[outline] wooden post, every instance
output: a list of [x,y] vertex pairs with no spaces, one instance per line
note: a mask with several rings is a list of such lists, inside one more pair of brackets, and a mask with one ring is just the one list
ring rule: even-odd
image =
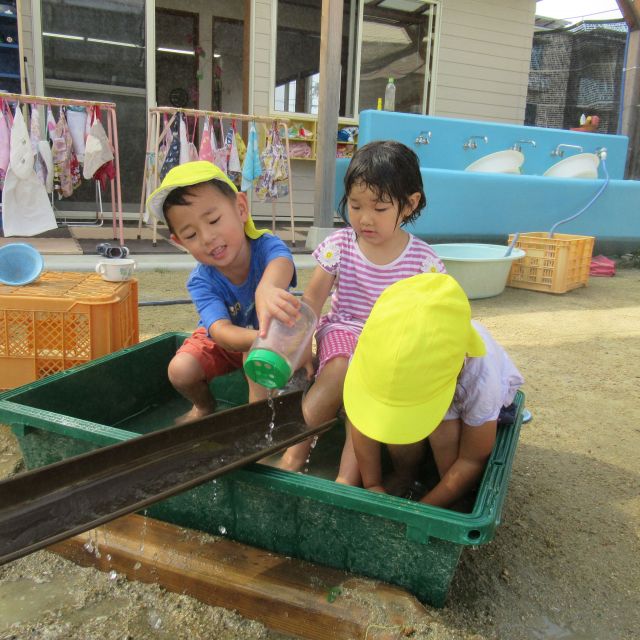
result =
[[338,126],[342,36],[343,10],[343,0],[322,0],[319,103],[317,130],[317,144],[315,184],[314,223],[307,237],[307,248],[313,248],[333,230],[336,164],[336,145]]
[[416,598],[399,587],[357,577],[343,571],[320,566],[261,550],[223,538],[207,538],[202,533],[137,515],[128,515],[47,548],[83,566],[93,566],[104,571],[116,571],[131,580],[158,584],[170,591],[186,594],[208,604],[235,610],[245,617],[259,621],[271,629],[298,637],[313,640],[392,640],[412,636],[418,626],[430,626],[434,620]]

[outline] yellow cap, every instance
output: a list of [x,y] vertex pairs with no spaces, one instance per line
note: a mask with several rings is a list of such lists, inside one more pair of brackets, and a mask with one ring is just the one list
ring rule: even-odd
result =
[[472,326],[470,305],[464,291],[450,275],[429,273],[417,275],[393,284],[384,291],[375,304],[361,334],[346,376],[343,396],[346,413],[353,425],[363,434],[377,441],[390,444],[407,444],[423,440],[439,425],[453,399],[458,376],[464,363],[465,356],[479,357],[485,355],[486,349],[481,337]]
[[[237,193],[237,187],[222,170],[214,164],[205,160],[198,160],[176,166],[167,173],[161,184],[149,197],[146,202],[147,211],[159,221],[166,222],[163,210],[163,205],[166,198],[173,189],[203,183],[212,180],[218,180],[228,185]],[[257,230],[250,214],[244,226],[245,234],[251,239],[256,239],[269,231],[265,230]]]

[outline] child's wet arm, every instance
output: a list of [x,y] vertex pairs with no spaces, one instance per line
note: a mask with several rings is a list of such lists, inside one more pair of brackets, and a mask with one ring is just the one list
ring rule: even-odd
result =
[[229,351],[244,352],[248,352],[258,333],[257,330],[237,326],[227,319],[222,319],[213,323],[209,328],[209,335],[216,344]]
[[310,281],[303,294],[302,300],[312,308],[318,318],[321,316],[322,308],[330,293],[335,280],[335,275],[330,274],[319,266],[316,266]]
[[497,424],[495,420],[487,422],[480,426],[471,426],[463,424],[460,443],[459,456],[443,476],[438,484],[422,498],[421,502],[436,506],[446,507],[451,505],[475,487],[480,480],[486,464],[495,443]]

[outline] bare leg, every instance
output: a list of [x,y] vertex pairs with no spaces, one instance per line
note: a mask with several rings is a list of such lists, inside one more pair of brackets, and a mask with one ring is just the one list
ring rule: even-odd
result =
[[211,395],[204,371],[198,360],[188,353],[177,353],[168,365],[168,377],[175,389],[188,400],[192,402],[193,406],[191,410],[176,420],[177,424],[190,420],[200,418],[210,414],[215,410],[216,403],[214,397]]
[[[249,392],[249,403],[253,403],[267,399],[269,390],[265,387],[257,383],[247,376],[245,376],[247,380],[248,384]],[[246,352],[243,357],[243,362],[245,362],[248,355]]]
[[381,444],[363,434],[351,425],[351,432],[354,450],[362,480],[362,486],[366,489],[378,492],[386,493],[382,483],[381,456]]
[[[331,360],[325,365],[320,374],[303,399],[302,408],[306,424],[311,427],[316,427],[335,418],[342,403],[342,394],[348,363],[347,358],[339,357]],[[291,471],[298,471],[303,468],[311,449],[312,437],[288,448],[283,455],[278,465],[279,468]]]
[[340,466],[336,482],[352,486],[361,486],[362,482],[361,475],[358,466],[358,462],[355,453],[353,445],[352,433],[353,427],[347,418],[345,423],[346,437],[341,457]]
[[461,421],[456,419],[441,422],[439,426],[431,433],[428,439],[431,446],[434,458],[440,478],[442,478],[457,459],[459,454],[460,439],[461,433]]
[[389,493],[400,496],[404,495],[417,477],[419,466],[424,456],[424,441],[405,445],[387,445],[393,466],[393,475],[384,482]]

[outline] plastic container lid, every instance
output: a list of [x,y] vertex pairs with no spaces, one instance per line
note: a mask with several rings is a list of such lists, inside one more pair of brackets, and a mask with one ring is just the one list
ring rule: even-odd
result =
[[0,283],[12,286],[17,286],[29,284],[38,278],[42,271],[44,264],[43,256],[31,245],[24,243],[11,243],[0,248]]
[[292,374],[291,368],[284,357],[271,350],[258,348],[250,351],[244,364],[244,370],[248,377],[264,387],[271,388],[282,388],[285,386]]

